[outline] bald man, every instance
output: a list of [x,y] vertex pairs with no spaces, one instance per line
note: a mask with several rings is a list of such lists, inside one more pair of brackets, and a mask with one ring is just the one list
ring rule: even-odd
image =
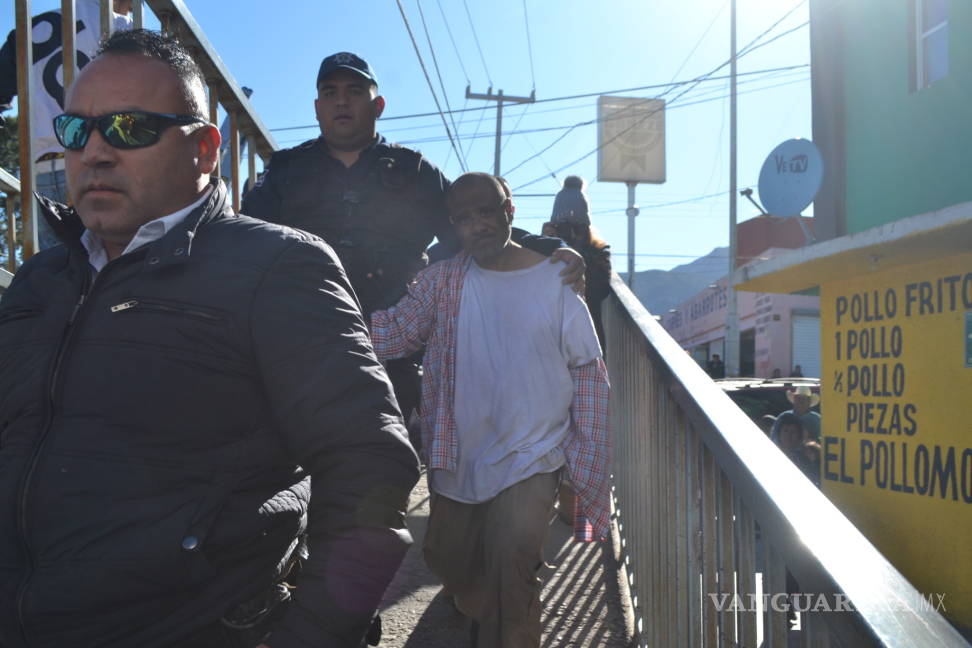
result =
[[454,596],[458,608],[473,620],[473,635],[479,648],[534,648],[540,645],[540,590],[536,572],[542,562],[542,546],[560,481],[566,478],[578,493],[579,508],[576,529],[584,540],[599,539],[608,533],[607,375],[591,317],[581,297],[561,284],[560,267],[510,240],[514,209],[511,197],[496,178],[484,173],[468,173],[455,180],[447,193],[447,210],[463,249],[458,257],[432,265],[421,273],[397,306],[371,314],[373,344],[380,358],[396,358],[426,347],[422,408],[424,444],[433,499],[424,549],[425,561]]

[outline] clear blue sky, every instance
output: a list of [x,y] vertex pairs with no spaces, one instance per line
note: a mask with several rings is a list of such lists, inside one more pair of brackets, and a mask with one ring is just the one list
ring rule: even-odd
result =
[[[485,106],[485,102],[464,99],[467,76],[474,92],[484,92],[490,84],[510,95],[528,95],[535,85],[538,100],[688,80],[710,72],[729,58],[729,0],[691,0],[655,2],[640,0],[526,0],[533,60],[529,51],[523,0],[420,0],[451,108]],[[314,82],[321,57],[340,50],[356,51],[372,63],[387,101],[386,117],[435,111],[435,105],[395,0],[339,3],[303,0],[280,3],[252,0],[186,0],[186,4],[239,83],[255,89],[252,102],[280,146],[292,146],[318,134],[313,114]],[[637,269],[669,269],[728,243],[729,122],[728,79],[705,82],[676,100],[684,88],[643,90],[629,96],[663,96],[671,101],[667,115],[667,183],[638,186]],[[596,154],[550,177],[549,169],[557,169],[597,148],[595,125],[576,128],[544,154],[507,175],[507,171],[563,135],[565,129],[511,135],[504,143],[502,170],[515,188],[538,179],[520,192],[554,194],[567,174],[578,174],[588,179],[594,225],[612,246],[618,271],[627,264],[626,187],[620,183],[596,183]],[[809,68],[739,77],[738,187],[755,186],[762,161],[779,142],[792,137],[811,137]],[[809,64],[809,32],[806,0],[737,0],[738,48],[743,48],[794,8],[792,14],[757,42],[797,29],[739,59],[738,73]],[[462,172],[438,116],[378,122],[387,137],[420,149],[451,178]],[[596,97],[506,108],[503,131],[522,131],[571,125],[596,118]],[[496,104],[486,110],[453,115],[470,169],[492,171]],[[519,226],[536,232],[549,215],[553,197],[524,197],[517,199]],[[445,107],[416,0],[401,0],[439,98]],[[0,9],[0,28],[13,28],[14,2],[7,0]],[[59,6],[58,0],[33,0],[34,14]],[[738,199],[740,221],[757,212],[745,199]],[[470,23],[470,15],[483,52],[481,59]],[[275,130],[304,125],[299,130]],[[729,74],[726,66],[716,76]]]

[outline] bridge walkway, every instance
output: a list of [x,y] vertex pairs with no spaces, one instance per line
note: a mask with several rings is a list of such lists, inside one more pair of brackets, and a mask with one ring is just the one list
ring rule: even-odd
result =
[[[547,566],[542,569],[540,576],[543,582],[542,648],[628,648],[633,645],[633,620],[622,595],[625,585],[618,568],[616,543],[578,543],[573,540],[571,527],[554,515],[551,520],[545,551]],[[383,632],[382,648],[464,648],[470,645],[468,621],[456,610],[437,579],[426,567],[422,559],[421,548],[429,513],[429,492],[424,474],[411,496],[407,520],[415,541],[387,592],[382,606]]]

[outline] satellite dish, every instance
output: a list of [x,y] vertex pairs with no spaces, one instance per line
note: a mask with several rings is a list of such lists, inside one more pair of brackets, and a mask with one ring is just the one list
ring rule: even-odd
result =
[[771,214],[782,217],[798,216],[814,199],[821,186],[823,175],[823,160],[817,147],[809,140],[797,138],[785,141],[776,147],[765,160],[761,169],[758,186],[760,199],[765,209]]

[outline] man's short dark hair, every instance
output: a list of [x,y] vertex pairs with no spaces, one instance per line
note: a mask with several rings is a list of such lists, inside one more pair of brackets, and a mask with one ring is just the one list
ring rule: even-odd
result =
[[504,196],[508,196],[501,181],[495,176],[491,174],[483,172],[467,172],[456,179],[449,187],[446,195],[447,201],[453,200],[457,191],[481,183],[490,185],[496,188],[497,192]]
[[131,30],[119,30],[112,33],[101,42],[97,55],[130,55],[141,56],[160,61],[170,68],[180,80],[184,97],[189,114],[208,120],[204,104],[206,83],[201,70],[190,54],[175,38],[155,31],[143,29]]

